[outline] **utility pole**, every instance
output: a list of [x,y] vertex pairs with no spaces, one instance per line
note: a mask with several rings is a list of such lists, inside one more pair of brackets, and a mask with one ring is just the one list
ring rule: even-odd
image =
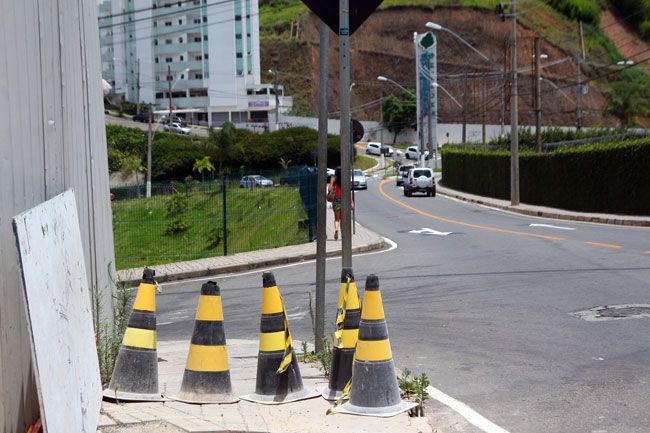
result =
[[510,10],[511,18],[511,72],[512,76],[511,83],[511,205],[520,205],[519,176],[519,151],[518,128],[518,86],[517,59],[517,35],[516,0],[511,0],[511,6]]
[[278,130],[279,120],[279,97],[278,93],[277,72],[277,67],[272,71],[273,75],[273,84],[275,99],[275,122],[276,128],[274,129]]
[[339,0],[339,73],[340,95],[340,122],[341,162],[341,187],[342,191],[341,204],[342,263],[342,267],[352,267],[351,195],[351,176],[350,163],[352,154],[350,144],[351,140],[350,95],[350,57],[349,36],[350,32],[349,25],[349,0]]
[[140,114],[140,91],[141,87],[140,78],[140,60],[139,57],[136,61],[136,74],[137,72],[136,79],[137,90],[136,97],[137,101],[136,110],[136,114]]
[[534,76],[535,81],[534,86],[535,107],[536,141],[536,152],[541,153],[542,151],[541,128],[541,114],[542,110],[541,103],[541,67],[540,63],[541,59],[541,40],[540,36],[536,35],[535,38],[534,52],[535,72]]
[[464,81],[463,104],[463,112],[462,135],[462,142],[464,145],[467,141],[467,118],[468,114],[467,110],[468,102],[468,73],[466,68],[464,74]]
[[326,197],[327,142],[328,122],[328,65],[329,29],[321,19],[320,23],[319,70],[319,115],[317,161],[317,225],[316,290],[315,335],[315,348],[317,352],[323,350],[325,327],[325,291],[326,269],[326,243],[327,237],[326,228],[327,224]]
[[146,189],[146,196],[147,198],[151,197],[151,182],[152,160],[152,151],[153,129],[153,106],[150,102],[148,105],[149,116],[148,127],[147,154],[147,166]]
[[481,93],[480,103],[482,115],[482,144],[485,145],[486,143],[486,127],[487,105],[487,88],[486,77],[483,73],[481,76],[481,90],[480,95]]
[[507,67],[508,69],[507,62],[508,58],[507,57],[508,52],[507,47],[507,42],[504,41],[503,69],[503,89],[502,93],[501,116],[501,123],[500,134],[502,137],[505,133],[505,116],[508,94],[508,90]]
[[579,131],[582,127],[582,112],[581,103],[583,86],[582,84],[581,67],[581,63],[585,56],[584,51],[583,27],[581,21],[579,21],[579,32],[581,52],[576,58],[577,79],[576,77],[577,84],[576,107],[576,127]]
[[168,98],[169,104],[168,102],[169,107],[168,108],[169,112],[168,119],[169,124],[171,125],[172,119],[172,78],[170,65],[168,65],[168,73],[167,77],[168,85]]

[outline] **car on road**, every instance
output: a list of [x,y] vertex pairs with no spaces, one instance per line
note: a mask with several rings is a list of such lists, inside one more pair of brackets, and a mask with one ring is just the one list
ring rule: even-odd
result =
[[399,166],[396,178],[396,186],[402,186],[404,183],[404,181],[407,176],[410,169],[414,168],[414,166],[412,165],[403,165]]
[[436,186],[433,174],[433,170],[430,168],[411,168],[409,171],[403,187],[404,196],[411,197],[414,192],[422,192],[431,197],[435,197],[436,193]]
[[191,129],[183,126],[179,123],[174,122],[163,127],[164,131],[178,133],[188,135],[191,133]]
[[[417,146],[409,146],[405,152],[404,156],[405,155],[406,159],[418,160],[420,157],[420,152]],[[427,157],[428,158],[429,153],[426,149],[424,155],[426,160]]]
[[260,175],[246,175],[241,178],[240,183],[240,188],[268,187],[273,186],[273,181],[264,177]]
[[141,112],[136,114],[135,114],[132,119],[133,121],[137,122],[148,123],[149,121],[149,113]]
[[365,149],[366,154],[375,155],[382,155],[382,151],[385,156],[391,157],[394,151],[390,146],[384,145],[378,142],[369,142],[366,146],[366,151]]
[[362,170],[356,169],[354,169],[352,175],[352,183],[353,189],[357,190],[358,189],[367,189],[367,179],[365,175]]
[[[183,119],[173,115],[172,119],[172,123],[177,123],[184,127],[188,126],[187,125],[186,121]],[[160,122],[164,125],[168,125],[169,121],[168,116],[163,116],[160,120]]]

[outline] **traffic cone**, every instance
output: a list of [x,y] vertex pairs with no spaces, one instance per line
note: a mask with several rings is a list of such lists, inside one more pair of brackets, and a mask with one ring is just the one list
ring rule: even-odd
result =
[[358,336],[359,324],[361,314],[359,297],[352,268],[342,268],[341,280],[336,321],[336,330],[333,337],[333,349],[328,388],[323,391],[322,396],[328,400],[336,400],[342,396],[345,386],[351,378],[354,354]]
[[180,392],[177,396],[171,397],[172,399],[188,403],[202,404],[223,403],[234,403],[240,400],[231,394],[232,390],[223,322],[223,312],[219,285],[212,281],[202,284],[195,320],[195,324]]
[[304,389],[296,357],[292,347],[292,341],[288,326],[288,322],[282,298],[275,281],[273,273],[267,271],[263,276],[263,284],[259,349],[255,393],[240,397],[249,401],[266,404],[281,404],[316,397],[318,392]]
[[398,387],[381,296],[377,275],[371,275],[367,277],[357,345],[355,355],[349,397],[349,401],[332,409],[333,412],[382,417],[390,417],[415,407],[417,403],[411,403],[401,400],[400,391]]
[[143,274],[142,281],[139,285],[133,308],[123,339],[109,386],[103,393],[104,397],[115,400],[136,401],[159,401],[163,399],[158,390],[158,377],[156,339],[155,293],[157,284],[154,279],[155,271],[147,268]]

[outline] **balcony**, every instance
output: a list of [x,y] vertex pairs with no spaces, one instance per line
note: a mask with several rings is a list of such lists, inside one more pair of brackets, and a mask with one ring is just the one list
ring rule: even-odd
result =
[[100,38],[100,45],[104,46],[105,45],[112,45],[113,43],[113,35],[105,35]]
[[168,71],[168,65],[172,73],[175,73],[183,71],[188,68],[191,70],[202,70],[203,65],[203,61],[182,61],[184,62],[176,61],[178,62],[164,63],[165,62],[156,64],[156,71],[160,73],[164,73]]
[[155,47],[154,51],[156,55],[175,54],[185,53],[190,52],[202,53],[202,43],[200,42],[183,43],[161,44],[159,40],[159,45]]
[[194,4],[194,2],[187,2],[182,3],[179,7],[177,2],[172,2],[174,3],[169,3],[169,7],[165,7],[164,5],[160,5],[153,10],[152,14],[154,18],[158,17],[162,18],[171,17],[187,14],[199,14],[201,9],[200,4]]
[[[191,89],[200,88],[206,88],[205,80],[201,79],[195,79],[189,80],[185,79],[181,79],[174,85],[174,91]],[[156,91],[158,92],[162,91],[166,92],[168,89],[168,85],[166,81],[160,81],[156,83]]]
[[113,52],[107,51],[101,54],[101,60],[104,62],[113,62],[114,54]]
[[[187,97],[183,98],[172,98],[172,104],[176,109],[193,108],[204,108],[208,107],[209,103],[209,97]],[[160,106],[167,106],[169,100],[163,97],[162,99],[157,99],[157,104]]]

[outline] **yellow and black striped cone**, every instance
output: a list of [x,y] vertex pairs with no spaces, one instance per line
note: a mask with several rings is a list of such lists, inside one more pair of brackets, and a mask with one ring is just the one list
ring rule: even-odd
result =
[[334,408],[332,412],[382,417],[390,417],[413,408],[416,404],[401,400],[399,387],[398,387],[381,296],[377,275],[371,275],[367,277],[362,310],[348,402]]
[[223,311],[219,286],[212,281],[202,284],[195,320],[195,324],[180,392],[177,396],[171,396],[172,399],[188,403],[201,404],[226,403],[234,403],[240,400],[231,394],[232,390],[223,322]]
[[288,326],[288,322],[282,298],[272,273],[267,271],[263,276],[263,284],[259,349],[255,393],[240,397],[244,400],[266,404],[281,404],[316,397],[319,393],[304,388],[298,364],[292,345],[292,341]]
[[359,297],[352,268],[342,268],[341,280],[336,321],[336,328],[333,338],[333,349],[328,388],[323,391],[322,396],[328,400],[336,400],[342,396],[345,386],[351,379],[354,354],[358,336],[359,324],[361,314]]
[[109,386],[103,393],[104,397],[117,400],[134,401],[159,401],[163,399],[158,390],[157,343],[156,333],[155,296],[157,284],[154,279],[155,271],[150,269],[145,269],[133,306],[133,310],[128,323],[118,355]]

